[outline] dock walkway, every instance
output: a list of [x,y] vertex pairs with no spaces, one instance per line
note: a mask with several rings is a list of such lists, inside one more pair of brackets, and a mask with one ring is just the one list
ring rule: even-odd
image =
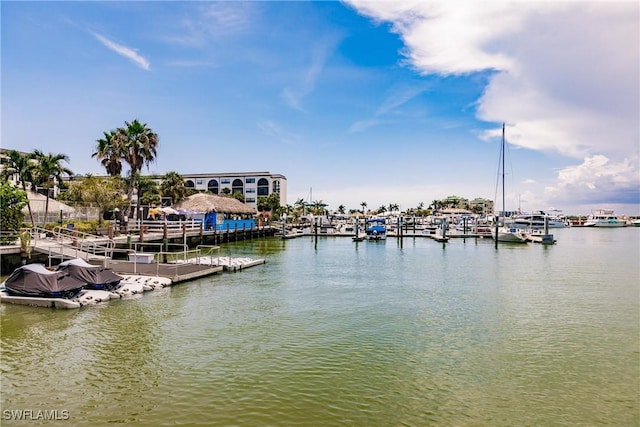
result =
[[170,278],[173,284],[190,280],[215,274],[223,271],[223,267],[200,264],[180,263],[150,263],[146,264],[127,261],[109,260],[106,266],[114,272],[118,274],[154,276]]

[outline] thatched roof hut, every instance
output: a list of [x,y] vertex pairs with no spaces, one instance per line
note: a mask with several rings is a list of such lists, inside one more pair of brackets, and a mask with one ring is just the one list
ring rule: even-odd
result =
[[213,212],[229,214],[234,214],[253,215],[257,214],[257,210],[249,206],[232,197],[227,197],[219,196],[207,193],[197,193],[184,199],[172,207],[178,210],[188,210],[206,213]]
[[[34,223],[40,223],[55,222],[60,220],[61,212],[64,219],[71,219],[76,213],[76,209],[72,207],[51,198],[49,198],[48,209],[47,214],[45,218],[46,202],[46,196],[32,191],[27,191],[27,195],[31,209]],[[22,211],[26,216],[26,220],[32,220],[29,216],[29,207],[25,206]]]
[[[32,191],[27,191],[27,195],[31,209],[34,214],[39,213],[44,213],[46,206],[46,196]],[[71,214],[75,212],[74,208],[58,201],[54,200],[55,199],[49,197],[48,208],[49,213],[53,213],[57,214],[61,211],[65,214]],[[28,213],[28,208],[25,206],[22,211],[25,213]]]

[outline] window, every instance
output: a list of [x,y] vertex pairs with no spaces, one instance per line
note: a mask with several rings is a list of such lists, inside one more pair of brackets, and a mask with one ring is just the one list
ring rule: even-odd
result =
[[257,187],[259,196],[268,196],[269,192],[269,184],[267,179],[263,178],[262,178],[258,181],[258,185]]
[[208,191],[214,194],[219,194],[219,185],[217,181],[218,180],[213,179],[208,182],[207,187]]
[[193,188],[195,187],[195,183],[191,180],[187,180],[185,183],[185,187],[189,188]]
[[246,198],[245,201],[245,203],[255,203],[256,199],[255,201],[255,198]]
[[247,188],[246,191],[247,195],[249,193],[256,193],[256,189],[254,188]]
[[239,193],[244,194],[244,186],[242,180],[238,179],[235,179],[232,184],[232,194]]
[[280,192],[280,181],[278,180],[274,180],[273,183],[273,192],[279,194]]
[[221,178],[221,184],[231,184],[231,180],[227,178],[223,178],[222,180]]
[[199,185],[203,185],[204,181],[203,179],[197,179],[196,181],[196,185],[201,186]]
[[255,183],[255,178],[246,178],[244,183],[251,184]]

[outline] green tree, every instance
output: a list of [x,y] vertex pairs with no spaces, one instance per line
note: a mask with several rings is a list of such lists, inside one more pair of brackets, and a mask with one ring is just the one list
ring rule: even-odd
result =
[[126,206],[126,200],[124,197],[124,189],[123,181],[118,177],[96,177],[89,174],[82,178],[69,184],[69,189],[59,197],[64,200],[85,206],[98,207],[99,211],[99,223],[102,224],[103,213],[110,210],[117,208],[121,210]]
[[62,162],[69,162],[69,157],[65,154],[55,154],[51,153],[45,154],[39,150],[34,150],[33,157],[37,161],[33,172],[33,185],[42,187],[46,192],[46,196],[44,220],[45,222],[48,215],[49,202],[50,196],[50,190],[57,185],[62,187],[62,176],[66,175],[70,176],[74,174],[70,169],[63,165]]
[[125,126],[109,133],[104,133],[105,138],[98,140],[98,145],[96,150],[93,155],[102,160],[105,167],[110,166],[107,171],[115,174],[118,168],[117,163],[118,158],[128,164],[129,168],[129,185],[127,190],[128,212],[129,216],[132,217],[133,213],[131,209],[133,196],[133,191],[136,187],[136,179],[143,166],[147,166],[155,160],[159,141],[158,135],[148,128],[146,123],[142,123],[136,119],[131,122],[125,122]]
[[343,214],[345,214],[345,209],[346,209],[344,205],[339,205],[338,209],[338,213]]
[[230,196],[244,203],[245,202],[245,198],[243,193],[239,191],[236,191]]
[[360,205],[362,208],[362,213],[364,214],[366,213],[365,210],[367,206],[367,202],[364,201],[360,203]]
[[167,197],[171,198],[171,203],[176,204],[186,197],[188,192],[184,184],[184,180],[182,176],[176,172],[172,171],[165,174],[162,181],[161,186],[161,193],[163,197]]
[[273,193],[268,196],[262,196],[258,197],[257,204],[258,210],[263,212],[265,211],[269,211],[273,213],[277,213],[280,206],[280,199],[279,194]]
[[124,157],[124,153],[121,146],[113,139],[117,131],[112,131],[110,132],[103,132],[105,138],[98,139],[96,150],[91,157],[97,158],[105,168],[109,176],[119,176],[122,171],[122,161]]
[[[0,216],[0,230],[5,231],[18,231],[23,223],[25,215],[22,210],[27,204],[28,199],[25,191],[13,186],[7,181],[2,181],[0,184],[0,211],[3,213]],[[13,236],[9,238],[13,241]]]
[[139,207],[141,205],[156,206],[161,204],[161,193],[159,185],[151,177],[138,175],[136,178],[136,184],[139,203]]
[[[36,164],[33,160],[33,154],[24,154],[14,150],[9,150],[6,154],[7,158],[3,159],[2,179],[5,181],[15,175],[25,194],[28,194],[27,183],[33,183],[33,172]],[[30,203],[27,196],[27,205],[30,219],[32,224],[34,224],[33,216]]]
[[321,200],[316,200],[312,202],[312,207],[311,205],[312,210],[315,215],[322,215],[325,213],[325,209],[327,205],[326,203],[325,203]]

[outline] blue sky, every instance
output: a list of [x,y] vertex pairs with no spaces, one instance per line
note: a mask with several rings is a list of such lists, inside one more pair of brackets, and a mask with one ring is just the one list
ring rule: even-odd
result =
[[288,177],[288,203],[302,199],[322,200],[330,207],[359,208],[364,200],[370,209],[394,203],[405,209],[449,196],[495,198],[501,123],[506,121],[509,146],[506,171],[507,209],[537,210],[553,207],[570,214],[586,214],[597,208],[612,208],[621,214],[640,214],[639,6],[637,2],[523,2],[519,1],[285,2],[1,2],[2,147],[27,151],[35,149],[70,155],[70,168],[77,174],[105,172],[91,155],[101,134],[136,118],[148,124],[160,137],[158,157],[148,172],[162,174],[171,171],[186,173],[268,171]]

